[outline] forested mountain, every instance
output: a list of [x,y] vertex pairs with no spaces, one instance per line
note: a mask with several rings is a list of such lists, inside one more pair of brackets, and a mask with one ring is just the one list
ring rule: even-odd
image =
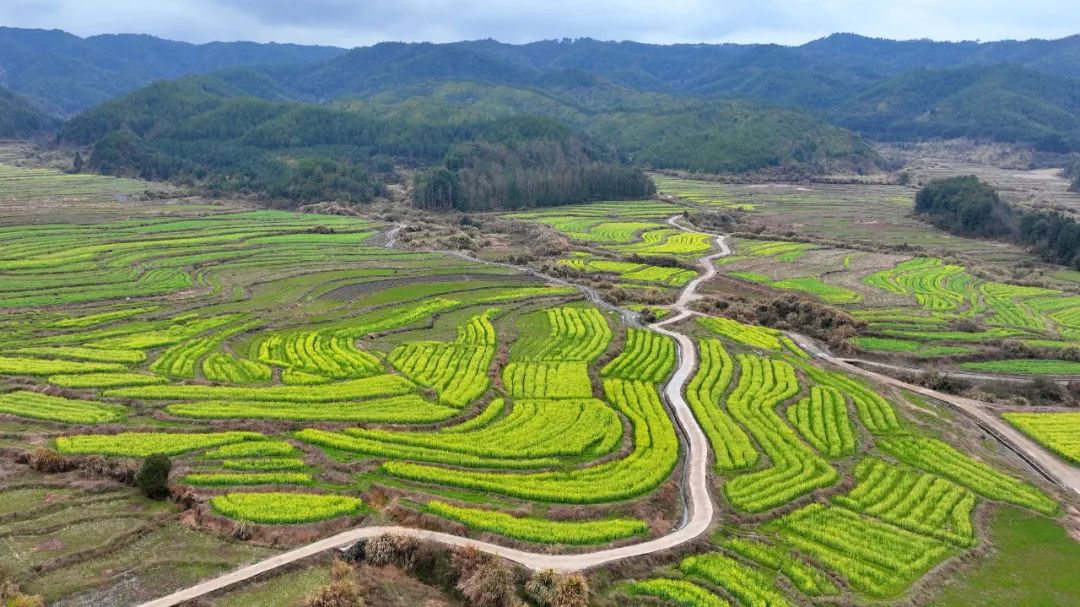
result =
[[[847,35],[836,35],[798,47],[771,45],[650,45],[630,42],[548,41],[515,46],[487,40],[445,44],[385,43],[358,49],[313,65],[253,68],[280,93],[301,100],[321,102],[365,98],[387,105],[386,99],[415,100],[419,89],[439,93],[430,83],[465,82],[504,88],[484,90],[481,104],[541,102],[545,114],[562,119],[567,110],[540,99],[546,95],[589,115],[588,121],[607,134],[611,125],[595,119],[598,112],[638,109],[647,113],[641,132],[649,132],[652,119],[675,109],[693,111],[661,120],[663,131],[710,132],[708,142],[717,134],[725,135],[729,114],[717,100],[755,101],[765,124],[790,119],[817,130],[819,124],[805,115],[768,116],[771,107],[810,111],[874,139],[897,139],[965,137],[1032,144],[1049,151],[1080,150],[1080,120],[1077,115],[1080,68],[1080,37],[1051,41],[976,43],[900,42]],[[793,155],[765,144],[768,162],[754,159],[744,163],[703,160],[717,155],[706,151],[695,161],[677,161],[670,166],[703,170],[739,170],[789,162]],[[810,136],[819,150],[839,140],[838,133]],[[462,106],[462,97],[445,96],[436,102]],[[814,155],[835,158],[851,152],[838,150]],[[657,155],[643,148],[637,156],[652,161]],[[750,105],[735,104],[745,116]],[[661,145],[664,155],[673,151]]]
[[166,40],[147,35],[105,35],[82,38],[57,30],[43,30],[0,27],[0,85],[19,92],[47,110],[58,115],[69,115],[147,85],[156,80],[173,79],[192,74],[206,73],[236,66],[284,64],[327,60],[346,51],[337,48],[283,44],[259,44],[247,42],[212,43],[197,45]]
[[781,171],[788,175],[877,172],[883,163],[864,139],[900,140],[963,137],[1029,144],[1048,152],[1080,152],[1080,72],[1080,36],[1052,41],[974,43],[900,42],[840,34],[795,47],[772,45],[655,45],[582,39],[514,45],[485,40],[446,44],[386,43],[351,50],[252,43],[185,44],[144,36],[100,36],[83,39],[58,31],[0,29],[0,79],[58,114],[96,103],[104,102],[70,121],[60,133],[59,142],[94,147],[88,166],[103,172],[195,181],[223,191],[250,191],[295,201],[322,199],[367,200],[381,192],[381,177],[400,167],[419,169],[416,197],[422,205],[463,208],[516,207],[641,194],[651,187],[639,168],[681,169],[714,173]]
[[556,119],[597,141],[619,148],[638,162],[657,168],[682,169],[716,173],[749,171],[778,166],[800,166],[813,173],[874,171],[879,158],[857,135],[803,112],[783,109],[754,102],[706,99],[636,91],[575,71],[550,75],[542,88],[531,88],[470,82],[444,82],[401,87],[366,97],[352,97],[340,105],[370,116],[395,116],[414,122],[468,121],[494,116],[535,115]]
[[1080,80],[1056,77],[1014,66],[1003,65],[945,70],[915,70],[878,84],[829,112],[836,122],[863,133],[890,140],[936,137],[952,138],[959,137],[985,138],[999,141],[1031,143],[1046,151],[1065,152],[1080,149]]
[[32,105],[29,101],[9,90],[0,87],[0,138],[14,138],[34,135],[55,127],[59,122]]
[[[437,124],[374,116],[320,105],[277,101],[241,95],[241,91],[214,78],[191,77],[178,81],[158,83],[104,104],[67,122],[57,136],[60,142],[93,147],[89,167],[110,174],[196,182],[222,192],[251,192],[296,203],[319,200],[366,202],[383,191],[377,175],[401,166],[420,168],[437,167],[451,190],[426,189],[421,204],[462,208],[512,208],[592,200],[642,197],[651,194],[651,183],[640,170],[624,165],[613,151],[574,135],[568,127],[546,118],[520,116]],[[476,183],[476,175],[482,175],[483,184]]]

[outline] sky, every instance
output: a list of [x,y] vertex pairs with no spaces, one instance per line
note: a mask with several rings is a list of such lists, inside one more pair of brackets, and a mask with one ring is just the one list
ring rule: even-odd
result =
[[823,0],[802,2],[771,0],[381,0],[58,0],[1,0],[0,26],[61,29],[83,36],[107,33],[145,33],[171,39],[196,42],[244,40],[356,47],[389,40],[442,42],[486,38],[515,43],[547,39],[590,37],[603,40],[632,40],[654,43],[768,42],[797,45],[839,31],[894,39],[981,40],[1057,38],[1080,33],[1080,14],[1073,0]]

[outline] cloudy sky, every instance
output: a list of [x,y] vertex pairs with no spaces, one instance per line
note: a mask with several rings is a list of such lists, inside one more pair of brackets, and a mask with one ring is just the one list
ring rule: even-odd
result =
[[658,43],[689,42],[773,42],[796,45],[838,31],[900,39],[929,38],[944,40],[1055,38],[1080,33],[1080,15],[1074,0],[897,0],[876,3],[863,0],[544,0],[521,1],[507,0],[93,0],[1,0],[0,26],[58,28],[84,36],[102,33],[145,33],[184,41],[241,40],[291,42],[352,47],[386,40],[439,42],[483,38],[519,43],[541,39],[588,37],[607,40],[634,40]]

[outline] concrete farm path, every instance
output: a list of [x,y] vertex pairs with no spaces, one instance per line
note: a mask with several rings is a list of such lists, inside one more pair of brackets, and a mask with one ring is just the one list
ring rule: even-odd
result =
[[[446,533],[395,526],[365,527],[352,529],[230,572],[158,599],[143,603],[141,607],[171,607],[229,587],[314,555],[388,533],[410,536],[451,546],[471,546],[487,553],[508,559],[534,570],[551,569],[562,572],[577,571],[628,558],[666,550],[696,539],[707,531],[715,516],[708,475],[709,461],[709,443],[683,395],[684,388],[697,366],[697,348],[692,338],[668,328],[695,313],[686,306],[700,296],[697,292],[699,286],[717,274],[714,261],[731,253],[725,236],[712,234],[717,251],[698,259],[701,273],[683,288],[668,317],[649,325],[650,329],[672,337],[677,343],[677,368],[663,387],[663,394],[683,435],[686,447],[683,475],[687,509],[682,526],[667,535],[640,543],[586,553],[570,554],[534,553]],[[594,304],[602,301],[594,289],[551,277],[537,275],[559,284],[578,287]],[[385,234],[384,245],[389,247],[395,246],[401,227],[397,226]],[[636,313],[603,302],[604,307],[615,310],[636,325]],[[670,225],[686,231],[695,232],[679,223],[677,215],[667,219]],[[536,273],[517,266],[509,266],[532,274]]]

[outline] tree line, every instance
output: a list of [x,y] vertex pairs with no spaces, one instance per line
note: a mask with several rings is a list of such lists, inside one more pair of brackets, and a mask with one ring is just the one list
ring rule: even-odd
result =
[[1080,269],[1080,225],[1072,218],[1058,211],[1026,210],[1010,205],[1002,200],[990,185],[973,176],[962,176],[934,180],[925,185],[916,196],[914,211],[941,229],[960,236],[1001,238],[1026,247],[1043,260]]

